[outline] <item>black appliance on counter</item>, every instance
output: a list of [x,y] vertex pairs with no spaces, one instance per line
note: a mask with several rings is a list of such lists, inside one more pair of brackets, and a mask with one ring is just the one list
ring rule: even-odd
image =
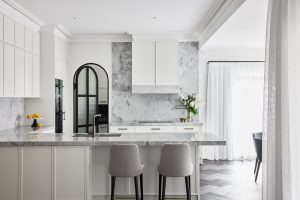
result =
[[63,80],[59,79],[55,79],[55,132],[58,133],[63,133],[63,120],[65,120],[65,113],[63,110]]

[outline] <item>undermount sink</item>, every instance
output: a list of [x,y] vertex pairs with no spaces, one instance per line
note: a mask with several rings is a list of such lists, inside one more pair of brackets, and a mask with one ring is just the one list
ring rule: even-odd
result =
[[[121,133],[96,133],[94,137],[120,137],[121,135]],[[77,133],[72,136],[74,137],[93,137],[93,136],[92,134],[82,133]]]

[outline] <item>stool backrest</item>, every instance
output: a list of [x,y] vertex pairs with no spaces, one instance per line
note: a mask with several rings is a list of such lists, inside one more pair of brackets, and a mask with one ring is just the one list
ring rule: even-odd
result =
[[136,174],[141,171],[141,164],[138,146],[135,144],[119,144],[115,145],[112,145],[110,151],[109,172],[112,176],[125,176],[123,177],[136,176],[140,174]]
[[159,168],[159,172],[163,175],[165,174],[171,176],[179,176],[177,177],[191,175],[193,167],[192,166],[192,162],[190,146],[187,144],[166,144],[162,147]]

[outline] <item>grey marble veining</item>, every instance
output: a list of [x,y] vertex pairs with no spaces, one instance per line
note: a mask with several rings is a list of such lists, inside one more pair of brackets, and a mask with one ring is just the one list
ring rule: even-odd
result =
[[[172,121],[179,121],[179,117],[186,117],[186,110],[173,110],[174,106],[179,104],[179,94],[132,94],[131,90],[132,88],[132,43],[128,42],[112,43],[112,116],[111,123],[118,123],[153,120]],[[193,93],[198,92],[199,86],[198,75],[198,54],[199,50],[197,42],[188,42],[179,44],[180,75],[180,86],[182,89],[183,93]]]
[[0,98],[0,130],[2,130],[17,127],[15,126],[19,126],[23,124],[24,108],[24,99],[22,98]]
[[[43,132],[43,129],[34,130],[30,127],[19,127],[11,129],[5,130],[0,131],[0,146],[106,146],[119,143],[125,144],[130,143],[141,145],[161,145],[167,143],[187,143],[195,145],[226,145],[226,141],[221,140],[209,133],[205,133],[201,134],[197,133],[164,133],[160,132],[156,133],[122,133],[120,137],[73,137],[73,133],[66,133],[62,134],[48,133],[49,129],[47,128]],[[208,137],[207,134],[212,135]]]

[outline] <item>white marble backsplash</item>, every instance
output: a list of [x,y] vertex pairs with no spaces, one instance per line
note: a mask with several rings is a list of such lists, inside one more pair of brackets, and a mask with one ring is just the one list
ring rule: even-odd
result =
[[22,125],[24,120],[24,99],[22,98],[0,98],[0,130],[8,129],[16,127]]
[[[131,91],[132,87],[131,83],[132,75],[132,43],[128,42],[112,43],[112,116],[111,123],[119,123],[139,121],[150,121],[154,120],[167,121],[179,121],[179,117],[186,116],[186,110],[174,110],[173,107],[179,104],[179,95],[175,94],[132,94]],[[199,75],[198,55],[199,49],[197,42],[185,42],[179,44],[180,76],[180,86],[184,93],[191,93],[198,92],[199,88],[199,83],[198,79]]]

